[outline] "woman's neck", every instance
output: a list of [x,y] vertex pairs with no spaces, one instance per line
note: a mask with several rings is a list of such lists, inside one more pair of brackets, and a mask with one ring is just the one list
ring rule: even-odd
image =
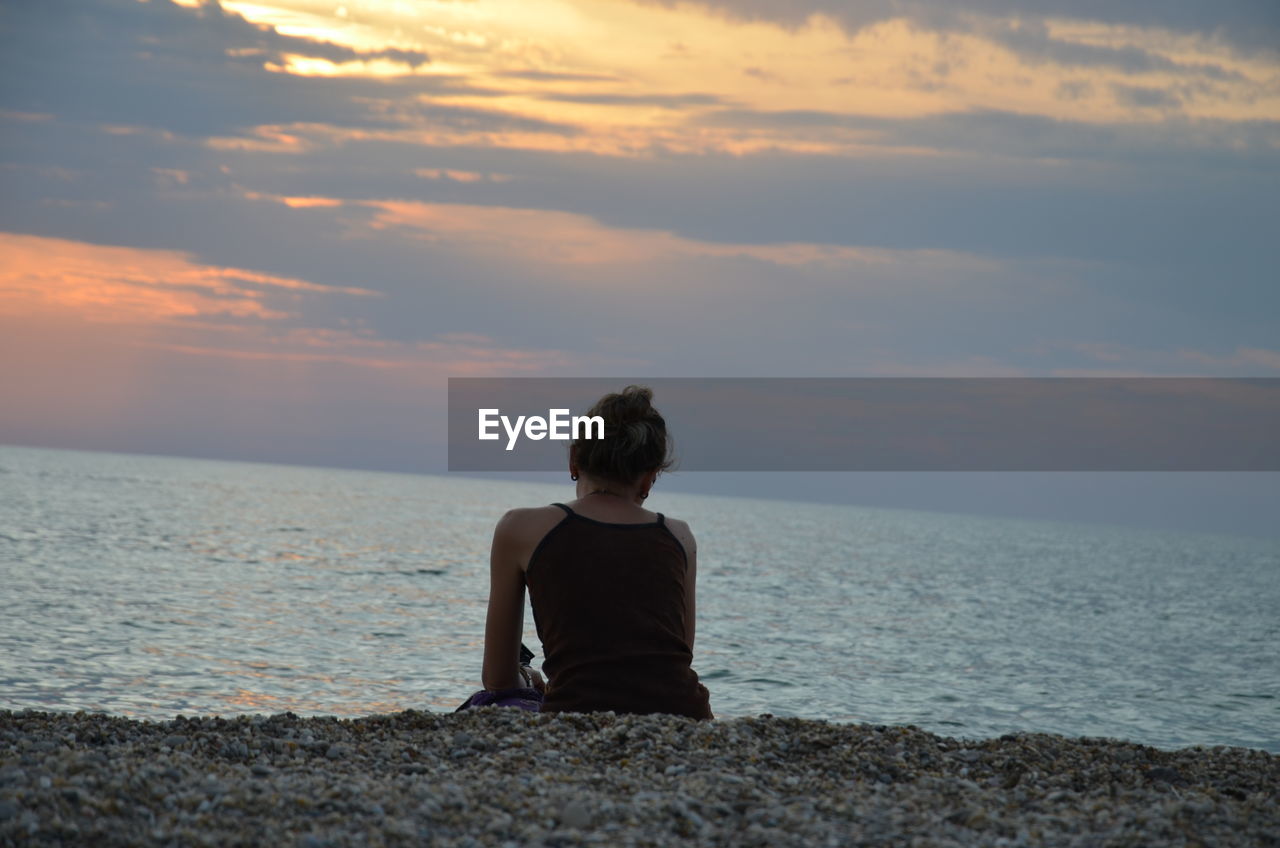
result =
[[592,480],[583,476],[577,483],[576,495],[580,499],[618,500],[632,505],[641,506],[648,492],[641,492],[639,486],[633,485],[629,486]]

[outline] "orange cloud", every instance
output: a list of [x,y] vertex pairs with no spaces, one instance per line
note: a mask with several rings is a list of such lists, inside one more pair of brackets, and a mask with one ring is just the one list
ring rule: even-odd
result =
[[[80,362],[85,373],[103,367],[116,373],[141,374],[147,358],[175,354],[241,362],[273,362],[322,367],[336,364],[383,370],[407,370],[434,376],[539,373],[572,367],[572,357],[558,350],[524,350],[505,347],[482,335],[449,332],[426,340],[392,341],[379,338],[366,329],[295,326],[298,299],[305,296],[379,296],[378,292],[356,287],[329,286],[241,268],[201,266],[183,252],[96,245],[61,239],[0,233],[0,322],[10,329],[7,364],[48,365],[58,372]],[[298,198],[271,198],[295,206]],[[57,395],[56,381],[45,381]],[[92,352],[111,349],[110,357]]]
[[199,265],[181,251],[105,246],[45,237],[0,233],[0,314],[17,315],[50,312],[73,313],[91,322],[151,324],[214,317],[249,318],[266,321],[285,320],[294,314],[286,304],[300,293],[376,296],[376,292],[355,287],[334,287],[245,269]]
[[341,206],[343,202],[338,199],[318,197],[282,197],[281,201],[291,208],[333,208]]
[[499,252],[541,263],[570,265],[644,264],[668,259],[693,257],[746,258],[783,266],[876,266],[883,277],[897,269],[918,276],[946,279],[947,275],[929,275],[927,271],[992,271],[1001,266],[997,261],[952,251],[867,248],[810,243],[730,244],[698,241],[665,231],[611,228],[586,215],[551,210],[402,201],[368,201],[363,204],[378,210],[369,226],[378,230],[401,231],[413,238],[431,242],[444,242],[480,252]]

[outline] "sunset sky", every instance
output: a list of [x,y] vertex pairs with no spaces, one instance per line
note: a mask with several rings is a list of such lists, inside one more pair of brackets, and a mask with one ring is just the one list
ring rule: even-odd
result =
[[0,1],[0,442],[415,470],[441,467],[447,376],[942,376],[1163,375],[1280,376],[1280,7],[1269,0],[1138,0],[1121,3],[991,0],[444,0]]

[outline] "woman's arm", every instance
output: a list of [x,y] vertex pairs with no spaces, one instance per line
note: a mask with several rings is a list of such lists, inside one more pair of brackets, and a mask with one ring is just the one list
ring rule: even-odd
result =
[[689,648],[693,649],[696,626],[696,596],[697,568],[696,545],[693,535],[688,532],[686,550],[688,563],[686,581],[686,636]]
[[519,649],[523,627],[524,598],[525,584],[520,560],[521,548],[517,516],[511,511],[504,515],[495,528],[491,549],[490,566],[490,588],[487,611],[482,679],[484,688],[490,691],[526,685],[519,671]]
[[693,649],[696,626],[696,592],[697,572],[696,541],[686,522],[668,518],[666,523],[684,549],[686,557],[685,590],[685,634],[689,649]]

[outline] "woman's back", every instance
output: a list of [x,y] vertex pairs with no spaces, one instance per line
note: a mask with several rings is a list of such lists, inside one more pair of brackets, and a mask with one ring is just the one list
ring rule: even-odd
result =
[[651,389],[630,385],[620,393],[608,393],[592,406],[586,417],[603,421],[603,433],[576,439],[569,449],[568,470],[577,498],[572,504],[508,510],[496,525],[490,552],[490,587],[486,618],[482,679],[487,693],[544,688],[541,677],[518,663],[527,588],[545,655],[544,669],[549,675],[542,711],[668,713],[711,719],[708,694],[691,668],[695,632],[697,552],[695,538],[685,522],[665,518],[642,507],[659,475],[673,464],[664,418],[652,405]]
[[686,589],[687,561],[685,550],[659,513],[654,523],[607,523],[578,514],[564,504],[556,504],[566,515],[541,539],[528,562],[525,578],[550,682],[542,710],[546,712],[613,711],[623,713],[668,713],[710,719],[709,696],[690,666],[692,658]]

